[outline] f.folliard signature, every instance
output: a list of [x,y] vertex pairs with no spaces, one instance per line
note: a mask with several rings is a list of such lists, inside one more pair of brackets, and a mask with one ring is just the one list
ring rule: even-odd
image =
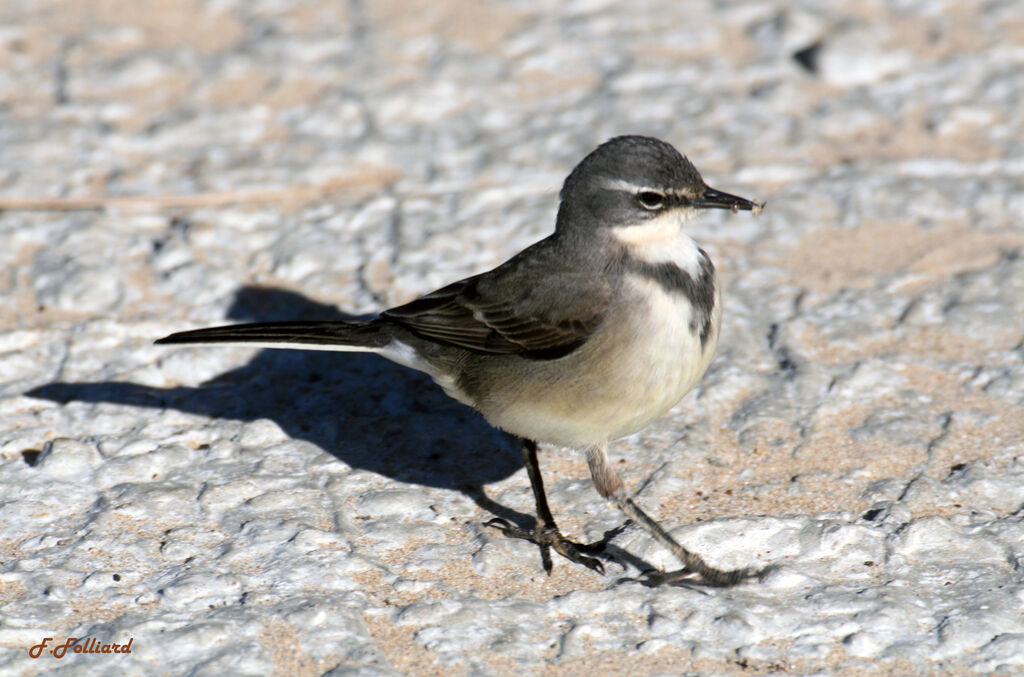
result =
[[39,658],[45,650],[58,659],[63,658],[68,651],[77,654],[110,654],[114,653],[123,654],[130,653],[134,637],[129,638],[126,643],[104,643],[93,637],[79,638],[69,636],[63,644],[50,645],[54,638],[46,637],[39,644],[32,646],[29,650],[30,658]]

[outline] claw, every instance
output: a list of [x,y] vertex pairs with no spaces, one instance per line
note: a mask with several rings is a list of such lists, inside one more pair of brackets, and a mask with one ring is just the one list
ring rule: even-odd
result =
[[721,570],[708,567],[702,571],[698,571],[688,568],[671,571],[650,570],[643,572],[642,577],[637,580],[647,587],[656,587],[664,585],[683,585],[687,587],[731,587],[752,579],[759,578],[766,572],[752,569]]
[[[502,518],[495,517],[485,522],[484,526],[497,528],[507,537],[527,540],[540,546],[544,552],[550,547],[567,559],[576,563],[581,564],[603,576],[605,570],[602,562],[595,558],[586,556],[582,553],[596,554],[603,551],[607,542],[603,539],[594,543],[582,544],[568,540],[558,531],[557,527],[546,527],[539,522],[534,529],[530,530],[519,527]],[[544,556],[544,568],[550,575],[551,569],[550,558]]]

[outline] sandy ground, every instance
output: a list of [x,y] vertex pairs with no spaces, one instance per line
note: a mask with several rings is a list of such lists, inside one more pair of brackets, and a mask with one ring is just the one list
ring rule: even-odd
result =
[[[1024,13],[1016,2],[508,2],[495,0],[327,2],[13,0],[0,5],[0,667],[4,674],[376,675],[783,674],[1014,674],[1024,670],[1024,226]],[[731,589],[644,585],[645,571],[674,566],[667,553],[633,527],[611,542],[604,577],[558,558],[547,576],[537,548],[482,526],[495,515],[528,525],[533,502],[515,443],[418,375],[372,356],[151,345],[168,332],[229,321],[334,318],[367,313],[491,267],[552,230],[561,179],[597,143],[620,133],[649,133],[674,143],[719,189],[769,201],[763,215],[712,214],[689,227],[724,276],[725,318],[719,353],[698,389],[646,430],[613,444],[611,454],[639,503],[715,566],[767,568],[767,576]],[[595,540],[622,521],[591,487],[584,460],[571,450],[545,448],[541,460],[556,517],[571,536]],[[52,653],[70,636],[131,645],[131,653]]]

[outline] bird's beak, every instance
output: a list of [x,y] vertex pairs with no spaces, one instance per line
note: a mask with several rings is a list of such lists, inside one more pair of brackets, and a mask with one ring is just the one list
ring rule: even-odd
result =
[[729,209],[734,212],[741,210],[748,210],[757,215],[763,208],[765,203],[754,201],[713,189],[705,184],[705,192],[691,203],[694,208],[703,209]]

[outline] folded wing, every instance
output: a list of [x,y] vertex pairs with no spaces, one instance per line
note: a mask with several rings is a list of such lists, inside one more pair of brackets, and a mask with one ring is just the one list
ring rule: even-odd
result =
[[598,273],[580,272],[578,265],[569,270],[560,252],[546,239],[492,271],[456,282],[404,305],[385,311],[383,317],[424,338],[457,346],[476,352],[495,354],[519,354],[536,359],[553,359],[567,355],[581,346],[603,321],[612,290],[604,276]]

